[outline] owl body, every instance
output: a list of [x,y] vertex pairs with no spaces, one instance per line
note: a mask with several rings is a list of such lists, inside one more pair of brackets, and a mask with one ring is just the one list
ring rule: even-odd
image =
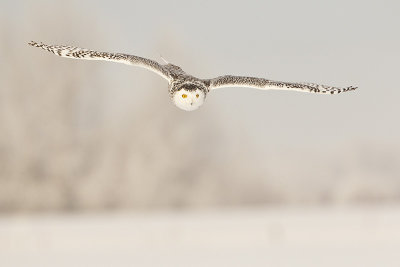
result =
[[247,87],[264,90],[268,90],[272,89],[279,90],[288,90],[313,93],[326,94],[337,94],[348,91],[354,90],[358,87],[348,86],[350,87],[336,87],[323,85],[312,83],[296,83],[275,81],[262,78],[226,75],[217,77],[212,79],[200,79],[186,73],[178,66],[169,63],[162,65],[155,61],[149,59],[127,54],[115,53],[101,52],[69,46],[48,45],[32,41],[28,45],[41,48],[62,57],[91,60],[100,60],[111,61],[145,68],[154,72],[166,79],[169,84],[168,88],[170,97],[174,104],[179,108],[186,111],[192,111],[197,109],[204,104],[207,94],[212,90],[225,87]]
[[164,65],[170,72],[172,79],[169,85],[169,93],[170,97],[173,102],[177,107],[186,111],[192,111],[198,109],[204,103],[206,96],[209,91],[209,84],[205,81],[190,75],[185,72],[178,66],[171,64]]

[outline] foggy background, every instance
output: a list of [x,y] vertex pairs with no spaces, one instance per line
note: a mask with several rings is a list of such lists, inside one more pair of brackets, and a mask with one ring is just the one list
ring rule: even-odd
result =
[[[400,90],[398,80],[400,53],[398,1],[197,1],[1,1],[0,11],[0,211],[3,239],[13,243],[0,243],[7,256],[23,255],[33,247],[46,247],[41,239],[47,227],[28,223],[41,214],[108,211],[129,212],[166,212],[166,217],[146,217],[147,222],[131,231],[154,230],[152,222],[168,220],[170,212],[208,210],[219,212],[232,208],[247,211],[255,208],[280,210],[292,207],[317,207],[316,215],[327,206],[353,207],[357,206],[380,207],[397,207],[400,199],[400,141],[399,106]],[[203,106],[195,112],[185,112],[175,107],[169,98],[167,81],[155,74],[140,68],[107,62],[64,59],[26,44],[32,40],[49,44],[71,45],[101,51],[126,53],[161,61],[160,55],[192,75],[204,79],[226,74],[252,76],[292,82],[313,82],[336,86],[359,86],[358,90],[334,96],[281,91],[264,91],[245,88],[225,88],[211,92]],[[359,254],[378,248],[396,248],[400,241],[398,223],[399,208],[389,209],[390,227],[377,218],[378,214],[357,212],[356,225],[362,227],[364,220],[373,223],[377,239],[368,240],[370,225],[360,232],[349,227],[341,234],[357,236],[353,239],[337,239],[335,244],[367,245]],[[198,241],[206,247],[219,238],[229,243],[230,229],[243,237],[262,223],[239,229],[220,226],[230,221],[243,220],[247,216],[240,213],[221,220],[203,218],[214,231],[207,231],[212,236],[191,236],[192,222],[202,218],[188,219],[186,245]],[[293,233],[304,233],[304,239],[332,231],[329,225],[314,236],[297,225],[301,211],[263,215],[250,213],[250,218],[273,221],[277,218],[289,218],[272,225],[270,244],[285,244],[281,233],[293,228]],[[335,227],[346,226],[349,212],[344,214],[320,215]],[[60,243],[60,237],[46,240],[48,246],[76,244],[74,239]],[[83,248],[97,255],[113,248],[92,251],[90,234]],[[300,225],[319,227],[312,214],[309,221],[300,221]],[[122,246],[132,247],[131,240],[121,231]],[[91,223],[84,220],[80,234],[90,233]],[[16,223],[12,218],[16,214],[32,214]],[[144,243],[143,251],[157,243],[156,238]],[[233,240],[250,248],[258,239],[242,242]],[[165,246],[169,246],[172,235],[163,235]],[[121,242],[111,230],[111,244]],[[260,259],[257,249],[246,256]],[[330,235],[317,240],[332,244]],[[217,266],[223,266],[227,257],[220,256]],[[120,219],[124,230],[130,229],[125,219]],[[294,255],[292,246],[281,254]],[[193,255],[183,250],[183,261]],[[58,225],[56,219],[43,225]],[[233,260],[228,266],[242,266]],[[202,259],[214,256],[212,250]],[[216,241],[216,248],[227,248]],[[186,231],[176,225],[175,232]],[[371,266],[380,261],[365,261]],[[312,257],[315,252],[312,247],[308,255]],[[104,232],[100,225],[95,232]],[[133,226],[138,222],[130,217]],[[142,263],[135,266],[153,266]]]
[[[66,3],[47,1],[7,1],[2,3],[1,14],[0,177],[0,211],[10,211],[170,208],[202,207],[250,204],[396,202],[400,200],[400,129],[398,121],[400,92],[398,83],[399,37],[396,33],[400,22],[394,11],[400,6],[396,1],[365,3],[360,7],[358,2],[324,3],[308,1],[288,3],[272,2],[261,3],[249,1],[243,4],[229,2],[178,2],[70,1]],[[241,88],[227,88],[211,92],[204,106],[196,112],[187,113],[176,108],[169,99],[166,80],[144,69],[106,62],[67,60],[28,46],[30,39],[51,44],[66,44],[103,51],[129,53],[161,61],[160,54],[189,73],[201,78],[210,78],[225,74],[250,75],[279,80],[314,82],[338,86],[360,86],[357,91],[335,96],[329,96],[280,91],[264,91]]]

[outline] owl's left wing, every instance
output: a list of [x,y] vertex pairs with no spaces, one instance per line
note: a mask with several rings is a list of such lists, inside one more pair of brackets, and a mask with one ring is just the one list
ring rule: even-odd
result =
[[94,60],[100,60],[117,62],[140,67],[145,68],[154,72],[165,78],[169,83],[171,80],[170,72],[162,65],[155,61],[149,59],[127,54],[116,53],[100,52],[92,50],[70,46],[56,45],[48,45],[32,41],[28,44],[35,47],[38,47],[62,57],[79,59]]
[[211,90],[226,87],[245,87],[268,90],[270,89],[281,90],[292,90],[296,91],[316,93],[331,94],[336,94],[357,89],[358,88],[353,86],[345,87],[336,87],[323,85],[312,83],[295,83],[275,81],[261,78],[238,76],[225,75],[227,76],[222,76],[212,79],[208,80],[210,85],[209,88]]

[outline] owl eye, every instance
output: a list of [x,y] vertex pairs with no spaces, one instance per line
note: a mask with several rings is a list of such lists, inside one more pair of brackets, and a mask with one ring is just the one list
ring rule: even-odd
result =
[[196,94],[196,98],[199,98],[199,94]]
[[187,98],[187,94],[182,94],[182,98]]

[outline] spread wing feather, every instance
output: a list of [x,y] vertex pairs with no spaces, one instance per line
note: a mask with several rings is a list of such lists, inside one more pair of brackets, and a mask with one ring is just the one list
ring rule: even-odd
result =
[[261,78],[238,76],[225,75],[227,76],[222,76],[209,80],[210,86],[210,90],[226,87],[245,87],[268,90],[270,89],[281,90],[292,90],[296,91],[317,93],[330,94],[336,94],[357,89],[358,88],[353,86],[345,87],[336,87],[323,85],[312,83],[295,83],[275,81]]
[[71,46],[55,45],[48,45],[32,41],[28,44],[34,47],[38,47],[62,57],[79,59],[94,60],[101,60],[127,64],[130,65],[145,68],[154,72],[158,74],[170,82],[171,80],[170,74],[168,70],[162,65],[155,61],[148,59],[132,55],[117,53],[100,52]]

